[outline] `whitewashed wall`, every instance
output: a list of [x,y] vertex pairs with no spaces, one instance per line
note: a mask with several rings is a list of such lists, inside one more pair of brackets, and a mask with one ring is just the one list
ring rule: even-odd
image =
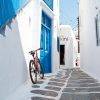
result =
[[59,52],[57,50],[57,36],[59,35],[58,31],[59,33],[59,0],[54,0],[54,14],[53,23],[53,27],[52,40],[52,69],[53,73],[54,73],[59,70],[59,64],[60,66],[59,62],[60,64],[59,56]]
[[[54,12],[53,12],[44,4],[42,0],[32,0],[31,2],[26,5],[12,21],[12,22],[7,25],[6,24],[6,28],[1,30],[0,33],[0,100],[4,100],[10,94],[15,90],[27,80],[28,80],[28,67],[29,61],[31,58],[31,57],[28,52],[31,50],[36,49],[40,47],[40,43],[41,25],[41,11],[43,10],[53,19],[53,23],[52,42],[52,72],[55,72],[59,66],[59,62],[57,50],[57,33],[58,17],[59,19],[58,14],[56,11],[58,11],[57,6],[59,0],[55,0],[54,3]],[[4,34],[5,34],[5,36],[1,35]],[[53,13],[56,12],[56,14]],[[57,21],[56,19],[57,17]]]
[[[95,78],[99,79],[100,81],[100,46],[97,46],[96,43],[96,35],[95,20],[96,15],[98,11],[99,8],[100,11],[100,1],[98,0],[80,0],[79,5],[80,3],[79,7],[80,11],[79,10],[80,16],[80,42],[81,56],[80,54],[81,60],[80,58],[81,62],[81,67],[89,74]],[[97,7],[98,9],[96,9]]]
[[71,68],[75,67],[75,63],[76,55],[77,54],[75,50],[75,45],[76,47],[75,42],[75,37],[71,28],[69,25],[60,25],[60,31],[59,29],[60,37],[60,38],[64,37],[62,38],[67,38],[67,41],[65,41],[62,39],[60,39],[60,45],[65,45],[65,66],[60,65],[62,69],[63,67],[66,68]]
[[[27,6],[22,9],[16,17],[16,18],[12,20],[12,22],[7,25],[6,24],[6,28],[1,30],[0,33],[0,100],[3,100],[16,89],[28,79],[28,70],[27,70],[29,59],[30,57],[28,53],[30,50],[38,48],[40,45],[40,35],[39,30],[40,32],[40,26],[41,28],[39,21],[40,23],[39,19],[42,20],[38,17],[41,17],[39,11],[40,13],[39,5],[39,1],[35,0],[33,1],[31,1]],[[5,34],[5,36],[1,35],[4,34]]]

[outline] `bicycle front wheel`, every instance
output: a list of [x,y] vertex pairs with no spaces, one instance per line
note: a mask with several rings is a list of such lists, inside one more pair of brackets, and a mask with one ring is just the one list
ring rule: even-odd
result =
[[39,67],[39,75],[42,80],[44,77],[44,70],[42,65],[40,61],[40,59],[38,63]]
[[32,60],[30,60],[29,67],[29,72],[31,81],[34,85],[37,81],[37,73],[36,69],[34,65],[34,61]]

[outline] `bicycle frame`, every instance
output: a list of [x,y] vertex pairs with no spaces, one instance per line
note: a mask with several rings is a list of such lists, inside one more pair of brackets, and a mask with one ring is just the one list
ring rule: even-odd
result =
[[38,79],[37,75],[39,75],[42,80],[44,77],[44,75],[43,68],[42,68],[40,60],[39,60],[37,51],[43,49],[41,48],[38,49],[33,51],[28,52],[32,55],[33,59],[31,61],[30,59],[29,66],[30,78],[32,83],[35,84],[37,81],[37,77]]
[[38,64],[39,60],[37,51],[42,50],[42,48],[40,48],[33,51],[28,52],[32,55],[34,63],[36,70],[38,70]]

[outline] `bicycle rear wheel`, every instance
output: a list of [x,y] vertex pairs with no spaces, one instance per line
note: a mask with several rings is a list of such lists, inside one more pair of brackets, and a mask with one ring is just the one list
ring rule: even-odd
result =
[[34,66],[34,61],[32,60],[30,60],[29,67],[29,71],[31,82],[34,84],[36,84],[37,80],[37,72]]

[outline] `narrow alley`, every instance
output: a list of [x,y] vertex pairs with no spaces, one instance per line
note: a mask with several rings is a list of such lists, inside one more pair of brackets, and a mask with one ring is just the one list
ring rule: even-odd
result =
[[77,69],[64,69],[60,70],[57,74],[49,76],[46,76],[45,79],[38,81],[38,83],[37,84],[29,85],[30,83],[25,85],[16,92],[15,95],[12,96],[7,99],[8,100],[100,100],[100,83],[96,80],[84,72],[79,68],[75,68]]
[[100,100],[100,41],[100,0],[0,0],[0,100]]

